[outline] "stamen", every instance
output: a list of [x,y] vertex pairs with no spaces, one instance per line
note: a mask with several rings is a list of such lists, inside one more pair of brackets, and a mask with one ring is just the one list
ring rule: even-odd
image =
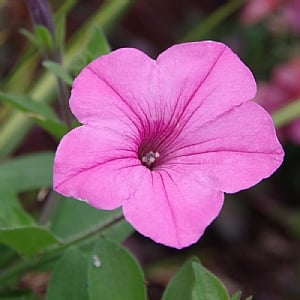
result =
[[147,153],[147,154],[143,156],[141,160],[143,164],[147,166],[148,167],[152,167],[156,160],[160,155],[158,152],[155,152],[151,151]]

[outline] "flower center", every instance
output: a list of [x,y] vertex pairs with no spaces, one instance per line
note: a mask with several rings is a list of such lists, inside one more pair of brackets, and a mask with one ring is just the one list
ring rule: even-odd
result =
[[149,168],[152,168],[157,158],[159,158],[160,154],[157,152],[149,151],[151,152],[149,152],[141,158],[142,164]]

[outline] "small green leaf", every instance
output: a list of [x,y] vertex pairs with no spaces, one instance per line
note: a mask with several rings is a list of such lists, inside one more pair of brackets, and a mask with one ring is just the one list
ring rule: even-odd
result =
[[229,296],[227,290],[219,279],[200,264],[201,263],[192,262],[192,266],[194,271],[195,277],[195,287],[193,295],[193,299],[202,300],[200,299],[207,300],[229,300]]
[[110,46],[108,42],[104,32],[101,27],[95,27],[92,32],[89,40],[87,45],[87,49],[89,52],[91,56],[91,60],[101,55],[108,54],[111,50]]
[[90,62],[96,58],[102,55],[109,53],[111,50],[110,46],[103,31],[101,27],[97,27],[93,28],[88,39],[87,43],[84,48],[80,53],[80,54],[75,57],[72,66],[72,74],[78,74],[79,71]]
[[23,28],[21,30],[20,28],[20,33],[26,37],[36,48],[40,50],[42,49],[42,45],[40,43],[39,39],[31,32]]
[[65,300],[69,299],[76,300],[80,300],[89,299],[87,291],[87,285],[88,287],[87,278],[87,260],[85,256],[76,248],[69,248],[64,255],[56,264],[53,270],[48,286],[47,291],[46,300]]
[[56,116],[52,109],[47,104],[35,101],[26,96],[16,95],[0,92],[0,101],[4,102],[14,107],[23,112],[30,118],[57,138],[61,138],[67,131],[66,126],[59,121]]
[[193,257],[186,262],[179,270],[174,276],[169,283],[163,295],[163,300],[183,300],[181,299],[190,300],[229,300],[229,296],[226,290],[220,281],[211,273],[200,264],[197,258]]
[[26,255],[32,255],[51,245],[57,245],[58,241],[47,229],[39,227],[31,226],[25,226],[27,227],[22,227],[10,229],[0,229],[0,243],[4,244],[10,247],[20,253]]
[[47,104],[35,101],[28,97],[23,95],[15,95],[7,93],[1,92],[0,93],[0,100],[11,105],[21,111],[30,113],[35,114],[41,116],[38,118],[43,118],[53,120],[57,120],[55,113],[53,111]]
[[231,300],[240,300],[242,295],[241,291],[238,291],[232,296]]
[[11,187],[3,181],[0,181],[0,229],[6,228],[10,229],[8,228],[19,226],[31,225],[35,225],[34,221],[29,214],[26,213],[20,205],[18,201],[17,197],[15,193]]
[[64,81],[67,85],[71,86],[73,81],[72,77],[68,74],[66,70],[59,64],[55,62],[51,61],[43,61],[42,65],[45,67],[55,75]]
[[195,283],[195,276],[194,271],[192,266],[192,262],[198,262],[197,258],[193,257],[186,262],[177,272],[173,277],[167,286],[162,299],[165,300],[180,300],[184,299],[189,300],[193,300],[193,296],[192,295]]
[[54,47],[53,39],[51,34],[49,30],[45,26],[39,25],[35,25],[34,29],[34,33],[39,42],[39,43],[42,47],[42,50],[47,51],[53,51]]
[[113,242],[106,240],[99,240],[96,244],[94,250],[89,258],[88,273],[88,283],[89,299],[92,300],[146,300],[146,294],[143,274],[140,267],[133,256],[126,250],[122,247]]
[[[240,291],[237,292],[232,296],[231,300],[240,300],[242,296],[242,292]],[[246,300],[252,300],[252,296],[250,296],[245,299]]]
[[22,34],[26,37],[27,37],[30,42],[38,49],[42,52],[51,51],[53,51],[54,47],[53,40],[52,36],[49,30],[44,26],[40,25],[35,25],[33,33],[25,29],[21,29],[20,32]]
[[43,187],[50,187],[52,184],[52,174],[53,162],[54,154],[50,152],[41,152],[34,154],[29,154],[10,159],[1,163],[0,174],[0,181],[5,181],[12,187],[15,192],[22,192],[40,188]]

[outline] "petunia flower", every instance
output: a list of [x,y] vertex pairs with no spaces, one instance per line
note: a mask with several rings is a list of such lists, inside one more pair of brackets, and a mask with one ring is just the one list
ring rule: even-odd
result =
[[256,83],[250,71],[228,47],[219,42],[205,41],[175,45],[168,49],[153,60],[139,50],[130,48],[117,50],[98,58],[85,67],[74,82],[70,102],[71,111],[83,125],[72,130],[61,141],[56,153],[54,165],[54,189],[61,194],[83,200],[96,208],[109,210],[122,206],[124,217],[137,231],[159,243],[178,248],[182,248],[196,242],[218,214],[223,204],[224,192],[233,193],[250,187],[272,174],[283,161],[283,150],[276,137],[272,121],[268,113],[256,103],[249,101],[256,94]]

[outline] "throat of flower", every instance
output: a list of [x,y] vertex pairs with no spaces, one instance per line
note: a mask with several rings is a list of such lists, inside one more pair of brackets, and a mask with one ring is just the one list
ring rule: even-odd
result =
[[150,169],[152,169],[156,161],[159,157],[161,155],[157,152],[151,151],[147,153],[143,156],[142,155],[141,161],[143,165]]

